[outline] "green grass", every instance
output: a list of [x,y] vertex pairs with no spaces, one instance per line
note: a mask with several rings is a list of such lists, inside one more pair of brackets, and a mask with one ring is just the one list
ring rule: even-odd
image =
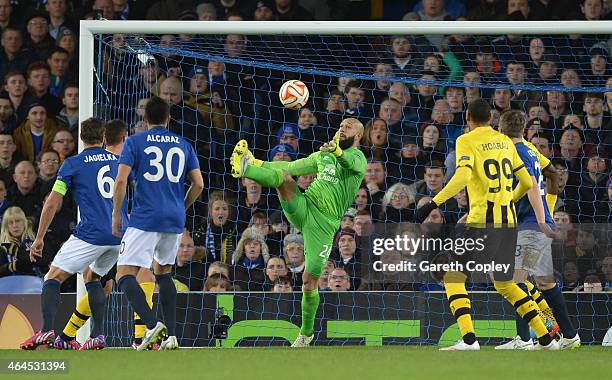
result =
[[287,379],[291,380],[304,379],[312,380],[325,379],[374,379],[378,380],[401,379],[471,380],[534,379],[604,379],[610,377],[611,350],[599,346],[582,348],[572,351],[548,352],[495,351],[489,346],[478,352],[438,352],[436,347],[394,346],[373,347],[353,346],[349,347],[315,347],[304,349],[272,348],[196,349],[160,352],[137,352],[130,350],[110,350],[83,352],[47,350],[36,351],[0,350],[0,360],[54,360],[63,359],[68,361],[69,371],[64,375],[33,376],[29,375],[9,376],[0,374],[0,378],[66,378],[87,380],[100,379],[108,380],[121,379],[164,379],[180,380],[193,378],[230,380],[235,379]]

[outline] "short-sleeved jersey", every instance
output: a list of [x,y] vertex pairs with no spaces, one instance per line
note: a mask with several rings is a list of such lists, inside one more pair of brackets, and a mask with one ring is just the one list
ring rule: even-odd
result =
[[[93,245],[120,245],[120,239],[112,235],[112,222],[114,178],[116,178],[118,167],[118,157],[112,153],[100,147],[84,149],[80,154],[66,159],[59,170],[53,190],[63,195],[70,189],[74,196],[80,211],[80,220],[74,231],[73,236]],[[125,224],[128,220],[127,211],[127,202],[125,202],[122,209],[122,216]]]
[[[518,153],[523,162],[528,173],[536,179],[544,207],[545,219],[547,224],[553,225],[554,221],[546,205],[546,197],[545,184],[542,172],[542,168],[536,152],[523,143],[519,143],[515,145]],[[539,229],[537,225],[537,219],[535,213],[527,196],[527,194],[517,202],[517,219],[520,226]],[[515,188],[518,181],[515,178],[514,183]]]
[[152,128],[147,131],[131,136],[126,141],[119,162],[132,168],[136,182],[132,211],[130,217],[129,226],[145,231],[154,232],[180,233],[184,230],[185,218],[184,198],[185,194],[185,176],[192,170],[200,167],[193,147],[182,138],[164,128]]
[[457,138],[456,153],[456,168],[465,167],[471,168],[472,173],[466,189],[469,201],[469,214],[466,223],[481,225],[488,223],[499,225],[506,224],[511,226],[516,225],[516,212],[513,200],[513,185],[514,173],[524,166],[511,139],[487,125],[487,127],[479,127]]

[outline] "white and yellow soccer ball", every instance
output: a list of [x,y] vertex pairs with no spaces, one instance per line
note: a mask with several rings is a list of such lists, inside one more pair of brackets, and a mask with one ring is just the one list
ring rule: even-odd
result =
[[309,98],[309,91],[306,85],[302,82],[298,80],[289,80],[284,83],[281,87],[279,93],[279,98],[281,102],[286,108],[293,109],[298,109],[304,106],[307,102]]

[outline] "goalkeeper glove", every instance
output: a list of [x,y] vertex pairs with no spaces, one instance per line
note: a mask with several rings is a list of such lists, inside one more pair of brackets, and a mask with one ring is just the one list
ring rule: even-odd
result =
[[439,207],[433,200],[428,203],[417,209],[415,218],[418,223],[423,223],[427,218],[431,212]]
[[320,151],[332,153],[335,157],[340,157],[343,153],[343,152],[339,145],[340,139],[340,132],[338,131],[334,136],[330,142],[324,144],[320,149]]

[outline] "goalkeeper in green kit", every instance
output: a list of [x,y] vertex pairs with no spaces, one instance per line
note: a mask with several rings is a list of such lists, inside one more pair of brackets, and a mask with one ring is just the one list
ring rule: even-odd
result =
[[[265,162],[254,158],[245,140],[238,141],[231,156],[232,176],[236,178],[249,178],[263,186],[276,189],[280,199],[281,206],[289,222],[301,231],[304,238],[305,264],[301,310],[302,314],[302,324],[300,332],[292,347],[307,347],[314,337],[314,323],[320,300],[318,290],[318,281],[332,248],[335,235],[340,226],[341,220],[347,209],[352,204],[364,177],[366,165],[366,158],[359,148],[364,129],[362,123],[353,117],[342,120],[338,131],[330,142],[326,143],[316,152],[305,158],[290,162],[281,161]],[[317,173],[316,178],[303,194],[292,176],[306,175]]]

